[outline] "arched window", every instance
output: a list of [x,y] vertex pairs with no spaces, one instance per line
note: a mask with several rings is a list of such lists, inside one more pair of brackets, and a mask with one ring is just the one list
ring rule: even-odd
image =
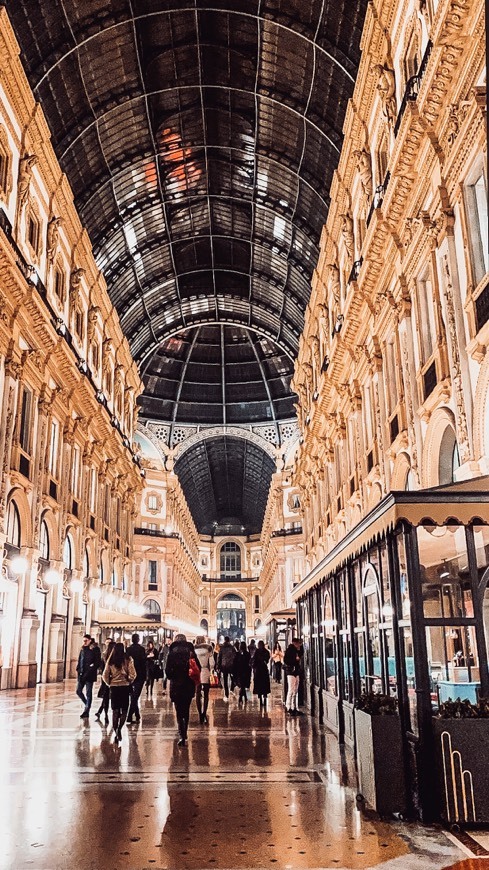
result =
[[439,485],[452,483],[455,479],[455,471],[459,468],[460,464],[459,452],[455,432],[452,426],[448,425],[446,428],[441,441],[439,457]]
[[71,537],[69,534],[67,534],[65,540],[63,548],[63,561],[66,569],[71,570],[73,566],[72,562],[73,560],[73,551]]
[[115,566],[112,571],[111,580],[112,587],[115,588],[117,587],[117,580],[118,580],[116,571]]
[[83,569],[83,573],[84,577],[88,578],[90,574],[90,564],[88,548],[86,547],[84,552]]
[[21,528],[19,511],[15,502],[16,501],[10,500],[7,513],[7,543],[17,547],[21,547]]
[[220,554],[220,571],[222,579],[236,577],[240,575],[241,571],[241,554],[239,546],[233,541],[228,541],[221,547]]
[[201,619],[200,623],[200,627],[206,636],[207,635],[208,635],[209,628],[207,619]]
[[50,557],[50,550],[49,533],[47,524],[45,520],[42,520],[40,527],[40,554],[41,558],[47,561]]
[[156,600],[152,599],[147,599],[143,604],[145,609],[144,614],[144,618],[152,620],[157,622],[161,621],[161,609],[159,604]]
[[244,600],[238,595],[234,593],[227,593],[217,602],[216,623],[219,642],[226,636],[229,636],[231,640],[244,640],[246,632],[246,605]]

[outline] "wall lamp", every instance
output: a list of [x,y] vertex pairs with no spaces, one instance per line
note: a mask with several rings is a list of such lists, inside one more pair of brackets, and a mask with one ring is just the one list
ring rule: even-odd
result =
[[67,330],[67,329],[66,325],[61,317],[57,317],[55,323],[55,329],[56,333],[62,336],[66,336]]
[[334,327],[334,331],[335,333],[339,333],[342,327],[344,319],[344,317],[342,314],[338,314],[336,320]]

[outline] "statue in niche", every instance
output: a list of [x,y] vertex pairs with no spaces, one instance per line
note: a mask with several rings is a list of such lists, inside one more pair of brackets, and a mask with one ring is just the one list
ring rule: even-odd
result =
[[363,191],[367,198],[370,199],[372,195],[372,169],[371,156],[369,152],[364,149],[362,150],[357,150],[353,153],[357,159],[357,165],[361,180]]
[[53,262],[57,251],[59,239],[59,227],[62,225],[63,221],[61,217],[52,217],[48,224],[47,231],[47,258],[49,263]]
[[95,306],[91,306],[88,311],[88,316],[87,337],[90,344],[93,339],[95,334],[98,317],[100,313],[100,309]]
[[38,161],[37,155],[34,154],[30,155],[28,154],[20,159],[19,165],[18,186],[18,205],[19,209],[22,209],[27,200],[34,167]]
[[320,338],[316,335],[311,336],[311,348],[313,367],[316,387],[317,387],[319,380],[321,372],[321,363],[320,342]]
[[379,64],[373,66],[373,70],[378,76],[377,90],[379,94],[382,105],[383,114],[389,127],[393,127],[395,123],[397,115],[397,106],[395,92],[395,78],[394,71],[388,67]]
[[350,263],[353,263],[354,259],[354,225],[352,217],[348,213],[341,215],[342,225],[341,230]]
[[328,289],[337,305],[339,305],[341,293],[341,288],[339,271],[338,267],[335,263],[331,263],[326,266],[326,282]]
[[85,269],[81,268],[76,268],[71,271],[70,276],[69,298],[70,302],[70,310],[73,311],[78,300],[81,287],[82,278],[85,273]]

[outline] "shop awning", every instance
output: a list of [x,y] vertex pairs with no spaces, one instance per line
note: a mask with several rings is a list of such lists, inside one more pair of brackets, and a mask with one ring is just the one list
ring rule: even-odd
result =
[[335,546],[293,590],[293,599],[297,600],[322,576],[327,576],[346,564],[351,559],[388,531],[393,529],[403,520],[414,526],[423,525],[467,525],[474,521],[489,525],[489,476],[484,476],[439,487],[409,492],[403,491],[389,493]]

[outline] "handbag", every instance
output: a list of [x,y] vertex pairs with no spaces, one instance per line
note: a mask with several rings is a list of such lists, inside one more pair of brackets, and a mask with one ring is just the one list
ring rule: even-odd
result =
[[104,698],[105,694],[106,691],[108,687],[106,683],[102,680],[101,683],[98,689],[97,696],[99,698]]
[[195,659],[191,657],[189,660],[189,667],[188,674],[190,678],[197,686],[200,682],[200,670],[197,663]]

